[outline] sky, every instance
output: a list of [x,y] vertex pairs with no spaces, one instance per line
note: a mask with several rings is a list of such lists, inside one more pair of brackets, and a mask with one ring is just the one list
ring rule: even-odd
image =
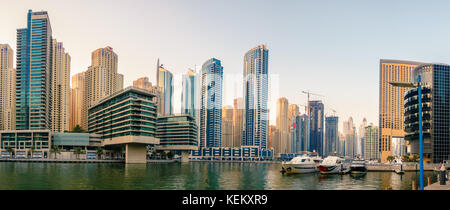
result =
[[357,127],[364,117],[371,123],[378,124],[379,59],[397,59],[427,62],[450,63],[450,1],[418,1],[382,0],[374,1],[358,0],[352,1],[252,0],[98,0],[3,0],[0,10],[0,43],[6,43],[16,50],[16,29],[26,27],[26,16],[28,9],[48,11],[54,38],[63,43],[66,51],[72,56],[71,75],[87,70],[90,63],[92,51],[110,45],[119,56],[118,71],[125,75],[125,86],[132,85],[132,81],[145,75],[154,83],[156,75],[156,62],[157,58],[175,75],[175,113],[180,111],[181,75],[189,68],[199,67],[207,60],[213,57],[221,60],[224,68],[224,105],[232,105],[233,97],[242,96],[242,83],[238,78],[242,76],[244,53],[257,45],[266,43],[269,50],[269,72],[271,76],[270,113],[270,124],[276,124],[276,98],[285,96],[290,103],[305,105],[307,98],[301,91],[308,90],[323,96],[312,96],[311,99],[321,99],[325,105],[325,112],[331,114],[335,109],[342,129],[342,122],[352,116]]

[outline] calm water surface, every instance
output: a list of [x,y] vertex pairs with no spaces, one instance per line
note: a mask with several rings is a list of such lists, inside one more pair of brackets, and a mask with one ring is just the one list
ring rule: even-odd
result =
[[[401,176],[391,172],[368,172],[364,177],[356,178],[346,175],[330,175],[310,174],[284,175],[280,173],[281,164],[272,163],[221,163],[199,162],[183,163],[135,164],[128,165],[122,164],[50,163],[26,163],[0,162],[0,189],[193,189],[212,189],[235,190],[243,189],[248,190],[278,189],[283,190],[310,190],[329,189],[333,190],[352,189],[374,190],[383,189],[390,185],[393,189],[409,190],[413,179],[418,181],[420,175],[415,172],[408,172]],[[436,182],[436,175],[432,172],[425,172],[425,177],[432,176]]]

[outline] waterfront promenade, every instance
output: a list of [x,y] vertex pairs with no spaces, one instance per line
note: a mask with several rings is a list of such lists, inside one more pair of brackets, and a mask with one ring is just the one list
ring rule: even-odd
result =
[[446,185],[440,185],[439,181],[435,183],[425,187],[424,190],[450,190],[450,181],[448,181],[447,180]]

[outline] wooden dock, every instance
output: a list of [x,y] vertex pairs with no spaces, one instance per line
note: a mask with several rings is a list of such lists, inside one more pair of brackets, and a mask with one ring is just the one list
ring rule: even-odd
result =
[[435,183],[428,186],[424,187],[424,190],[450,190],[450,181],[448,181],[447,180],[446,185],[440,185],[440,182],[439,181]]

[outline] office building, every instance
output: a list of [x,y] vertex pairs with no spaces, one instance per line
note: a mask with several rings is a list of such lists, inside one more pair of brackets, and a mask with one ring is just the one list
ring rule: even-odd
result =
[[358,137],[359,135],[358,142],[358,150],[357,154],[362,157],[364,157],[364,153],[365,129],[366,125],[367,127],[367,122],[366,118],[363,118],[363,122],[360,125],[358,132]]
[[243,124],[243,118],[244,110],[243,99],[241,98],[235,98],[233,102],[233,129],[232,133],[233,137],[233,147],[240,147],[242,144]]
[[282,97],[277,100],[277,115],[276,124],[279,135],[278,142],[275,143],[275,145],[274,150],[275,154],[282,153],[290,153],[290,142],[289,134],[290,136],[289,130],[288,107],[289,106],[288,101],[286,98]]
[[16,71],[13,67],[13,51],[8,44],[0,44],[0,106],[0,130],[15,130],[16,112]]
[[[0,131],[0,146],[1,158],[47,158],[50,154],[50,149],[52,146],[51,130],[13,130],[11,131]],[[8,152],[8,148],[12,148],[12,153]]]
[[34,12],[29,9],[27,19],[27,28],[17,29],[17,34],[16,79],[16,129],[21,130],[41,130],[50,129],[51,123],[51,74],[52,68],[51,64],[52,42],[52,29],[50,23],[49,17],[46,11]]
[[380,144],[379,139],[379,129],[378,127],[371,124],[365,128],[365,137],[364,158],[367,160],[380,160],[380,156],[379,145]]
[[80,126],[85,130],[87,130],[87,127],[82,127],[82,125],[86,125],[88,123],[83,123],[83,122],[88,120],[82,117],[86,117],[86,116],[82,114],[83,106],[84,108],[85,82],[85,72],[75,74],[72,78],[72,85],[70,93],[70,115],[69,130],[72,131],[74,127],[78,125]]
[[338,151],[339,138],[338,133],[338,117],[336,116],[329,116],[325,118],[325,149],[324,156],[328,156],[331,153],[337,153]]
[[232,134],[233,128],[233,108],[230,106],[224,106],[222,110],[222,146],[225,147],[233,147],[233,138]]
[[200,147],[220,147],[222,144],[222,106],[223,72],[223,68],[219,59],[211,58],[202,65],[201,76],[201,92],[200,121],[200,126],[199,130],[200,136]]
[[159,62],[159,58],[158,60],[157,65],[157,84],[159,96],[158,99],[159,99],[158,104],[158,112],[157,112],[159,116],[170,115],[174,114],[173,113],[173,106],[172,108],[173,100],[173,75],[171,72],[164,68],[162,64],[160,66]]
[[404,87],[397,87],[393,86],[388,82],[411,82],[413,69],[422,63],[409,61],[380,59],[379,102],[379,118],[380,142],[381,162],[387,162],[387,157],[391,155],[391,144],[392,136],[405,136],[403,118],[404,120],[404,112],[403,97],[408,88]]
[[154,93],[138,88],[129,87],[116,92],[109,96],[104,98],[89,108],[88,117],[88,129],[89,133],[94,133],[99,135],[105,145],[105,149],[125,147],[125,159],[126,163],[146,163],[146,152],[147,145],[152,145],[159,144],[159,139],[156,138],[157,118],[157,98]]
[[244,82],[243,86],[244,94],[244,108],[245,112],[243,117],[244,125],[242,146],[256,146],[262,149],[267,149],[267,144],[268,114],[268,109],[267,105],[268,99],[268,50],[266,45],[259,45],[249,50],[244,56],[243,75]]
[[323,152],[324,122],[324,106],[322,102],[320,101],[309,101],[308,104],[309,109],[310,125],[310,144],[309,151],[312,152],[314,151],[318,153],[319,156],[323,156]]
[[[430,63],[431,64],[422,64],[414,69],[411,82],[416,83],[419,74],[422,79],[422,112],[423,120],[422,124],[423,134],[423,146],[424,162],[439,163],[450,160],[450,71],[450,65]],[[404,97],[404,119],[406,136],[405,140],[409,141],[411,149],[411,154],[419,154],[418,97],[418,87],[407,91]]]
[[182,79],[182,84],[181,105],[181,113],[189,114],[190,115],[195,119],[197,119],[198,107],[198,93],[197,95],[198,89],[198,78],[194,70],[190,69],[189,69],[187,73],[188,74],[183,74]]
[[139,78],[133,81],[133,86],[134,88],[138,88],[150,91],[154,90],[153,89],[153,87],[151,82],[149,82],[149,78],[147,77],[143,77]]

